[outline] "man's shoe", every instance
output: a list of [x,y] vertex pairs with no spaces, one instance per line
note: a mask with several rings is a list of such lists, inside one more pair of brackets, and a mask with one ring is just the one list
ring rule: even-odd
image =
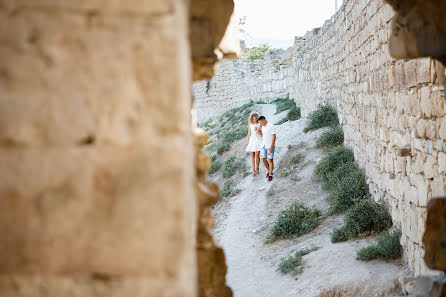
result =
[[272,181],[273,180],[273,176],[271,175],[269,175],[268,180],[268,181]]

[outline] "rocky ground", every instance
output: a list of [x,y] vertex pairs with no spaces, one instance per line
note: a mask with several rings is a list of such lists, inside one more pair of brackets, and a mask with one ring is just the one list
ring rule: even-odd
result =
[[[399,281],[410,275],[407,268],[398,261],[388,263],[380,261],[363,262],[355,260],[358,249],[374,242],[374,238],[369,238],[333,244],[330,239],[331,231],[342,224],[343,216],[327,216],[318,227],[310,233],[293,240],[282,240],[267,244],[265,239],[279,212],[294,202],[298,201],[326,212],[329,206],[325,200],[328,194],[322,189],[322,185],[313,174],[314,168],[323,155],[322,150],[315,148],[315,142],[324,129],[308,133],[302,132],[306,124],[306,119],[281,124],[277,130],[275,179],[270,183],[265,180],[266,171],[262,166],[260,175],[255,177],[239,175],[235,186],[241,190],[237,196],[225,199],[214,207],[216,221],[215,236],[226,253],[228,267],[227,282],[234,291],[235,297],[338,296],[399,296],[403,294]],[[318,250],[304,256],[304,271],[296,276],[284,275],[278,271],[278,266],[282,259],[287,257],[299,249],[319,246]],[[256,106],[273,124],[286,115],[286,112],[275,115],[275,104],[264,104]],[[250,169],[249,159],[244,150],[245,139],[233,143],[230,151],[224,154],[228,156],[246,156],[246,162]],[[298,154],[303,154],[303,159],[296,165],[291,164],[290,159]],[[224,180],[221,174],[215,174],[210,178],[222,185]],[[266,195],[270,189],[274,189],[275,195]],[[289,175],[280,177],[281,173],[290,171]]]

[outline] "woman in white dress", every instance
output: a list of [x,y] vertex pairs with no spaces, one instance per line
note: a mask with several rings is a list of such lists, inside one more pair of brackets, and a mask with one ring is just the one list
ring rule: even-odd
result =
[[259,174],[260,152],[262,145],[262,138],[256,133],[259,128],[260,130],[260,124],[257,119],[261,116],[256,112],[252,112],[249,117],[249,123],[248,127],[249,127],[247,139],[247,143],[246,151],[251,153],[252,168],[253,176]]

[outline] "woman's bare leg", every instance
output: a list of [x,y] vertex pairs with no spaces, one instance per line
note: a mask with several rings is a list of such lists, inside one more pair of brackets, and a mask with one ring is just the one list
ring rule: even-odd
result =
[[255,152],[251,152],[251,158],[252,168],[253,174],[254,176],[256,172],[255,169],[255,160],[256,154]]
[[257,174],[259,173],[260,157],[260,152],[255,152],[256,160],[256,170]]

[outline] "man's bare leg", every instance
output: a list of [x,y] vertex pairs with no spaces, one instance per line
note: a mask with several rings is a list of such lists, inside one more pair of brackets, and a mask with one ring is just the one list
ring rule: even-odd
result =
[[269,164],[266,158],[262,158],[262,160],[264,164],[264,165],[268,172],[269,172]]
[[269,169],[269,175],[272,175],[274,167],[274,163],[273,159],[268,159]]

